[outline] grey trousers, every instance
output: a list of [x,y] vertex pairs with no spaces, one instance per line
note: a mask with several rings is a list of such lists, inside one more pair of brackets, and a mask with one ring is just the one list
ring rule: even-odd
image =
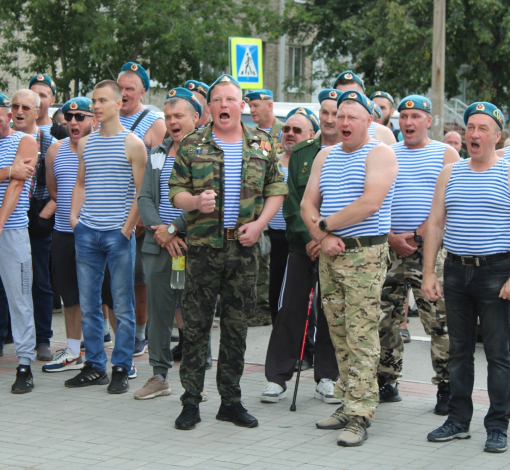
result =
[[35,361],[35,351],[36,341],[33,309],[32,290],[33,279],[31,249],[27,228],[23,229],[5,229],[0,236],[0,277],[4,286],[10,310],[12,333],[15,346],[16,357]]
[[171,351],[171,338],[173,327],[175,309],[177,302],[181,303],[182,290],[175,290],[170,287],[170,282],[172,271],[172,258],[166,249],[162,249],[158,255],[144,252],[144,261],[147,289],[148,311],[149,362],[153,369],[153,374],[166,374],[173,365],[173,357]]

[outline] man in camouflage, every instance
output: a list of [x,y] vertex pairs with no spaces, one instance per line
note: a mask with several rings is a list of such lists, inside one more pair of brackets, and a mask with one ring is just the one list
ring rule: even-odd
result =
[[313,240],[321,245],[319,271],[323,306],[336,355],[340,374],[335,387],[335,396],[343,402],[331,417],[320,420],[316,425],[319,429],[344,429],[336,443],[342,446],[361,446],[368,437],[366,429],[374,419],[378,400],[378,390],[376,377],[380,351],[378,335],[379,320],[381,316],[380,295],[386,274],[388,254],[387,235],[390,229],[390,211],[395,178],[398,172],[397,160],[391,148],[369,136],[368,129],[372,121],[373,104],[361,93],[349,91],[340,96],[337,116],[339,129],[342,135],[342,143],[322,150],[315,159],[301,205],[301,214]]
[[208,343],[216,298],[220,294],[221,322],[221,337],[218,363],[217,384],[222,400],[216,419],[233,422],[237,426],[254,427],[259,423],[241,404],[240,380],[243,372],[248,318],[252,315],[255,307],[259,248],[258,240],[263,229],[277,212],[287,192],[283,179],[284,172],[270,137],[263,131],[246,127],[240,120],[245,105],[239,83],[230,75],[222,75],[211,86],[206,96],[213,122],[184,138],[179,147],[170,180],[170,200],[173,205],[188,212],[186,240],[188,244],[186,275],[187,280],[182,300],[184,327],[184,342],[180,376],[185,392],[181,397],[184,409],[174,424],[177,429],[193,429],[200,420],[199,405],[204,382]]

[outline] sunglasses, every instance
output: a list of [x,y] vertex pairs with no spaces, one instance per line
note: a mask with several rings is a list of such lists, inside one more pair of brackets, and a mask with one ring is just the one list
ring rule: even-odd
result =
[[289,133],[291,130],[297,135],[301,134],[304,130],[306,131],[310,131],[313,129],[303,129],[299,127],[283,126],[282,130],[284,134],[285,133]]
[[22,105],[18,103],[15,103],[11,104],[11,109],[15,111],[18,111],[21,106],[22,110],[28,112],[32,110],[33,109],[38,109],[38,107],[32,107],[28,105]]
[[74,116],[77,122],[83,122],[86,116],[87,117],[93,117],[93,115],[81,113],[66,113],[64,116],[64,117],[67,122],[71,122]]

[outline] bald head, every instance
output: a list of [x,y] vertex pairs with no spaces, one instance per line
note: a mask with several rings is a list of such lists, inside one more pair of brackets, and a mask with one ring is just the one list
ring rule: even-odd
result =
[[462,148],[462,138],[460,134],[458,132],[454,131],[450,131],[445,135],[444,139],[444,143],[445,143],[453,147],[458,151],[459,153]]
[[37,108],[39,108],[41,103],[39,95],[37,93],[30,89],[21,89],[17,91],[16,91],[11,102],[12,103],[17,103],[19,98],[28,98],[28,100],[33,102],[33,105]]

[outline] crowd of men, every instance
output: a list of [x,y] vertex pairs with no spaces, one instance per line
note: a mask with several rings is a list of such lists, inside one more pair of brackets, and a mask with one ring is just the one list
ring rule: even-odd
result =
[[[137,372],[132,358],[148,352],[153,374],[133,395],[138,400],[171,394],[169,372],[178,357],[183,409],[174,424],[178,430],[194,429],[201,420],[199,404],[207,399],[203,378],[211,363],[210,333],[215,314],[219,311],[221,336],[216,375],[221,404],[216,419],[251,428],[259,424],[241,403],[240,381],[243,371],[248,323],[256,308],[259,270],[264,269],[260,241],[266,229],[271,242],[269,269],[269,303],[273,327],[266,356],[266,382],[260,401],[275,404],[286,397],[287,385],[298,363],[314,270],[320,274],[302,365],[314,368],[316,399],[340,405],[333,414],[316,422],[318,429],[340,429],[339,446],[362,446],[381,402],[401,402],[398,386],[404,358],[401,328],[408,290],[412,290],[425,331],[431,338],[432,382],[438,386],[435,414],[449,416],[442,426],[428,434],[428,441],[439,442],[468,437],[472,415],[473,357],[479,318],[488,364],[489,410],[485,419],[487,452],[505,452],[510,404],[510,240],[510,151],[495,151],[506,120],[494,103],[472,103],[465,112],[467,158],[461,159],[462,141],[458,133],[448,133],[443,143],[428,138],[432,120],[430,99],[410,94],[399,102],[399,130],[390,123],[396,104],[390,93],[380,90],[367,97],[363,80],[351,70],[341,73],[330,88],[319,91],[320,116],[301,106],[292,110],[281,123],[274,115],[272,91],[258,90],[243,94],[237,79],[224,73],[210,86],[193,79],[167,93],[163,119],[141,103],[150,83],[148,73],[136,62],[123,65],[117,81],[105,80],[95,86],[91,99],[77,96],[61,106],[65,127],[50,118],[47,110],[55,101],[56,86],[48,75],[38,74],[12,96],[0,95],[0,337],[9,311],[18,365],[12,393],[30,393],[34,387],[31,364],[36,358],[45,362],[43,372],[80,371],[64,383],[69,388],[106,384],[108,393],[125,394]],[[50,349],[52,310],[51,277],[64,303],[67,345],[54,356]],[[184,290],[172,286],[172,273],[186,255]],[[109,375],[105,347],[111,343],[110,326],[116,332]],[[247,102],[256,127],[248,127],[240,118]],[[179,328],[179,346],[171,350],[174,321]]]

